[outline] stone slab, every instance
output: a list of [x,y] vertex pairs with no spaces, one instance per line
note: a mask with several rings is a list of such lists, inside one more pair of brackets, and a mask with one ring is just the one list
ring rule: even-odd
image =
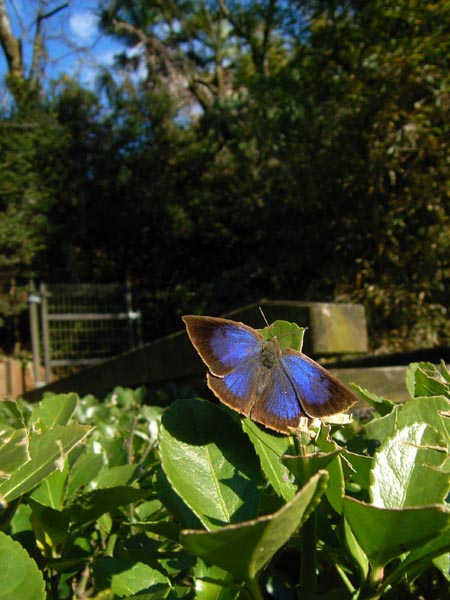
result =
[[269,301],[263,300],[259,303],[250,305],[227,314],[227,318],[243,322],[255,328],[263,328],[265,324],[259,309],[260,306],[269,323],[279,319],[294,322],[303,327],[307,327],[304,340],[304,352],[314,357],[321,356],[366,353],[368,349],[368,342],[367,325],[364,306],[360,304],[342,303],[307,302],[285,301]]

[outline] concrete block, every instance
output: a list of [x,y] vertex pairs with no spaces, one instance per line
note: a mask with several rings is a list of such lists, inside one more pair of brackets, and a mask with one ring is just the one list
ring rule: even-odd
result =
[[260,303],[250,305],[227,314],[226,318],[243,322],[248,325],[259,329],[265,326],[259,308],[261,307],[269,323],[279,319],[294,322],[300,326],[309,328],[305,333],[303,349],[305,353],[314,357],[321,356],[363,353],[368,352],[368,342],[367,325],[364,307],[360,304],[283,301],[261,301]]

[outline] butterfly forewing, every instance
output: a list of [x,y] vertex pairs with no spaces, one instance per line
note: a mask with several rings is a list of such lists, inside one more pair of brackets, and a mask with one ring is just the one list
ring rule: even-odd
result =
[[222,376],[228,373],[244,361],[259,354],[263,339],[257,331],[241,323],[219,318],[188,315],[182,317],[186,325],[189,338],[212,374]]

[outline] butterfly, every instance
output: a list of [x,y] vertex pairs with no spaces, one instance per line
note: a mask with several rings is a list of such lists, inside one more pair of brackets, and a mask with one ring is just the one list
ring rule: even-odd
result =
[[207,380],[208,386],[221,402],[242,414],[267,427],[283,433],[290,433],[292,428],[296,428],[301,417],[321,418],[345,411],[357,401],[356,396],[319,364],[301,352],[282,347],[275,336],[266,341],[258,331],[242,323],[222,318],[204,316],[184,315],[183,319],[191,342],[208,368]]

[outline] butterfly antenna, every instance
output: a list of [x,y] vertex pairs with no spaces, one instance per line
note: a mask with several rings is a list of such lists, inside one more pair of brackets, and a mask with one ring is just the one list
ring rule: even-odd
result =
[[260,305],[259,308],[258,306],[260,312],[267,327],[270,329],[270,324],[269,324],[267,319]]

